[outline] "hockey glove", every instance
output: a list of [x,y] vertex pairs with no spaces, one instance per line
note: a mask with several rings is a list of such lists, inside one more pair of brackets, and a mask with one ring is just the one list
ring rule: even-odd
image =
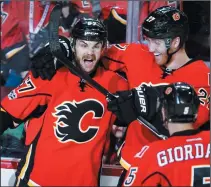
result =
[[[49,43],[47,43],[44,48],[43,48],[31,59],[32,61],[30,69],[31,69],[33,77],[36,78],[40,77],[41,79],[46,80],[46,79],[51,80],[52,78],[55,74],[57,70],[58,69],[64,65],[55,59],[57,58],[54,58],[50,50]],[[59,39],[62,50],[65,56],[72,60],[72,51],[70,45],[70,41],[66,38],[62,36],[59,36]]]
[[135,120],[140,116],[141,116],[148,121],[150,121],[156,113],[158,110],[158,106],[159,97],[158,93],[154,87],[150,87],[143,85],[145,86],[139,86],[138,88],[130,90],[131,91],[120,91],[116,92],[116,98],[108,98],[109,102],[108,103],[108,110],[112,112],[116,115],[118,119],[128,124]]

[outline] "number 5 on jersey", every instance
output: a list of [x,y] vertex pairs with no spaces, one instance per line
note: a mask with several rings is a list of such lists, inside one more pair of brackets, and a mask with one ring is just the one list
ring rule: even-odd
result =
[[136,174],[138,170],[138,167],[131,167],[130,170],[129,174],[124,183],[124,186],[131,186],[133,183],[136,177]]

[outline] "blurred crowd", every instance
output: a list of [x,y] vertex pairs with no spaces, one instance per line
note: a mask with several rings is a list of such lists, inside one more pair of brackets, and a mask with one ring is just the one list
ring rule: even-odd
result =
[[[56,3],[63,3],[62,13],[59,30],[59,34],[67,37],[71,37],[71,29],[74,22],[78,17],[82,16],[91,15],[102,19],[107,27],[108,31],[108,38],[109,44],[116,44],[126,42],[127,9],[128,3],[127,1],[113,1],[87,0],[53,1],[20,1],[11,0],[7,1],[1,1],[1,80],[1,99],[12,90],[12,89],[20,84],[30,67],[31,60],[37,53],[48,41],[48,36],[49,30],[48,26],[50,15]],[[187,53],[192,58],[199,57],[208,62],[209,66],[210,58],[210,6],[210,2],[192,1],[144,1],[140,9],[139,25],[136,27],[140,28],[143,21],[148,15],[152,11],[161,6],[168,5],[178,7],[184,11],[189,18],[190,26],[190,36],[186,46]],[[126,129],[122,127],[118,127],[113,124],[110,140],[107,145],[107,152],[104,158],[104,163],[109,164],[114,164],[118,163],[118,158],[116,157],[116,153],[124,138]],[[23,131],[19,129],[17,130],[22,133],[16,137],[13,132],[7,133],[4,136],[4,147],[10,147],[12,148],[9,152],[5,149],[2,156],[11,156],[11,151],[13,156],[19,156],[23,149],[21,142],[24,137]],[[13,152],[13,148],[17,151]]]

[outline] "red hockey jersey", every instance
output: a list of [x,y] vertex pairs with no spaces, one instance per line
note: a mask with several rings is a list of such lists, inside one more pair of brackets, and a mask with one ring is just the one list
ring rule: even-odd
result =
[[[2,107],[16,119],[25,120],[29,120],[26,130],[26,142],[29,146],[29,150],[20,167],[17,184],[21,186],[21,180],[28,180],[28,185],[37,186],[35,185],[46,186],[97,186],[98,180],[100,173],[101,161],[104,147],[107,135],[110,126],[114,121],[112,113],[107,110],[107,103],[104,96],[90,85],[84,83],[76,76],[72,74],[65,68],[61,68],[51,81],[38,79],[34,79],[30,73],[21,86],[11,92],[2,102]],[[100,67],[97,71],[94,79],[111,92],[128,89],[127,82],[116,74],[110,71],[106,71]]]
[[210,186],[210,135],[209,131],[205,131],[199,132],[191,130],[180,132],[175,133],[173,136],[166,140],[162,140],[149,144],[145,146],[137,152],[133,158],[133,161],[131,166],[127,173],[124,183],[124,186],[191,186],[195,187],[204,186]]

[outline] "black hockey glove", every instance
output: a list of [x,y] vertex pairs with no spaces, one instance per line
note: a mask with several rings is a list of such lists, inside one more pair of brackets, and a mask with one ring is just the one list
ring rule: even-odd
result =
[[112,112],[116,115],[118,119],[128,124],[135,120],[140,116],[141,116],[148,121],[150,121],[156,113],[158,111],[159,101],[159,95],[157,91],[154,87],[150,87],[143,85],[145,86],[140,86],[137,88],[133,89],[129,91],[119,91],[115,93],[116,98],[108,98],[108,106],[108,110]]
[[[41,79],[46,80],[46,79],[51,80],[52,78],[55,74],[57,70],[58,69],[64,65],[55,58],[54,58],[50,50],[49,43],[47,43],[44,48],[43,48],[30,60],[32,61],[30,69],[31,69],[33,77],[36,78],[40,77]],[[59,39],[62,50],[65,56],[72,60],[72,51],[70,45],[70,41],[66,38],[62,36],[59,36]]]

